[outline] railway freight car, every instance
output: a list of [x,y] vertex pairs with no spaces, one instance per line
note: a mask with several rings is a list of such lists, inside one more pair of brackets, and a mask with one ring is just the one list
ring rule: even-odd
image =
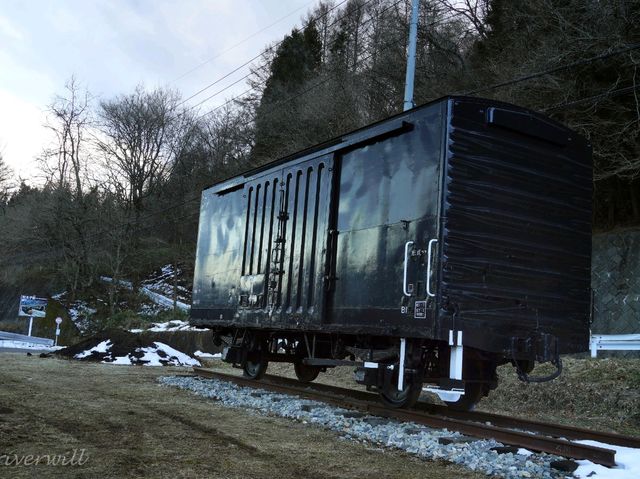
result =
[[[411,405],[424,389],[434,392],[454,408],[470,408],[497,385],[496,366],[511,362],[522,380],[550,380],[561,372],[560,354],[587,351],[591,305],[590,282],[592,169],[590,145],[574,132],[542,115],[508,104],[478,98],[447,97],[403,113],[219,183],[202,192],[191,323],[214,329],[216,341],[225,343],[223,359],[244,369],[245,375],[260,379],[270,361],[291,362],[300,381],[310,381],[329,367],[352,365],[356,381],[380,393],[386,404],[398,407]],[[530,377],[536,362],[551,362],[555,372],[545,377]]]

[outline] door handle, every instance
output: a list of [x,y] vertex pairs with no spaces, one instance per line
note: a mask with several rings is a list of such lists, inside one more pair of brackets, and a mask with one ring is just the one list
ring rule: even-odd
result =
[[[428,244],[428,248],[427,249],[428,253],[427,258],[427,272],[426,285],[427,295],[430,297],[435,297],[435,293],[431,289],[431,283],[432,265],[431,267],[432,259],[432,246],[439,241],[436,239],[431,239]],[[406,267],[405,270],[406,272]]]
[[408,281],[407,283],[408,277],[408,265],[409,249],[414,243],[413,241],[409,241],[405,243],[404,256],[404,260],[403,283],[403,291],[404,295],[410,297],[411,293],[407,291]]

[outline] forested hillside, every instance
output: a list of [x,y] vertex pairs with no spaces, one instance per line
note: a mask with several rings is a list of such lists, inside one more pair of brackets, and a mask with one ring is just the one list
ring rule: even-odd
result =
[[[299,28],[269,47],[253,63],[247,76],[248,90],[211,111],[173,90],[141,87],[113,98],[99,99],[81,88],[81,80],[72,79],[50,106],[48,127],[57,139],[38,159],[45,183],[18,183],[0,160],[0,279],[5,286],[37,284],[48,293],[66,290],[72,299],[95,287],[100,275],[131,280],[135,285],[146,273],[163,264],[178,264],[188,272],[193,267],[200,192],[205,185],[402,111],[410,0],[353,0],[319,3],[305,17]],[[594,225],[599,231],[640,223],[640,90],[640,2],[628,0],[595,1],[575,0],[422,0],[420,13],[415,99],[417,105],[448,94],[467,94],[499,99],[541,111],[587,136],[593,144],[595,165]],[[108,304],[112,315],[121,307],[116,288],[109,289]],[[214,85],[203,97],[225,88],[213,78]]]

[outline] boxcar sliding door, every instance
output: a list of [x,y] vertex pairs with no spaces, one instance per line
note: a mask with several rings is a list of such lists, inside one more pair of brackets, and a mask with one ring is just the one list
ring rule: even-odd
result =
[[332,263],[328,321],[333,324],[332,329],[362,333],[381,333],[395,335],[429,336],[433,334],[436,303],[435,287],[436,281],[437,251],[441,137],[442,125],[440,108],[433,108],[420,118],[411,118],[411,127],[397,134],[346,152],[336,159],[339,176],[333,198],[334,213],[330,228],[333,232],[331,259]]
[[323,278],[329,208],[328,204],[331,186],[332,164],[331,156],[323,156],[282,169],[277,173],[250,181],[245,187],[247,202],[243,252],[242,275],[240,279],[241,303],[245,315],[263,324],[295,329],[312,327],[320,324],[324,300]]

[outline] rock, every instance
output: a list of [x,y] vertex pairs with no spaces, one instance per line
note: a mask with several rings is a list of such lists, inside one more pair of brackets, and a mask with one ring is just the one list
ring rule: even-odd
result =
[[301,410],[306,412],[310,412],[314,409],[318,408],[323,407],[323,405],[315,404],[304,404],[301,406]]
[[508,453],[517,454],[519,449],[518,447],[508,446],[495,446],[497,447],[492,447],[491,450],[496,452],[499,454],[506,454]]
[[475,442],[479,439],[463,436],[458,437],[442,437],[438,438],[438,443],[442,445],[455,444],[462,444]]
[[574,461],[565,459],[563,460],[558,460],[550,462],[550,467],[560,471],[572,473],[577,469],[579,465]]
[[389,423],[389,420],[383,418],[375,417],[365,417],[362,422],[365,422],[369,424],[374,426],[385,425]]
[[348,411],[341,414],[344,418],[361,418],[365,416],[366,414],[361,412],[355,411]]

